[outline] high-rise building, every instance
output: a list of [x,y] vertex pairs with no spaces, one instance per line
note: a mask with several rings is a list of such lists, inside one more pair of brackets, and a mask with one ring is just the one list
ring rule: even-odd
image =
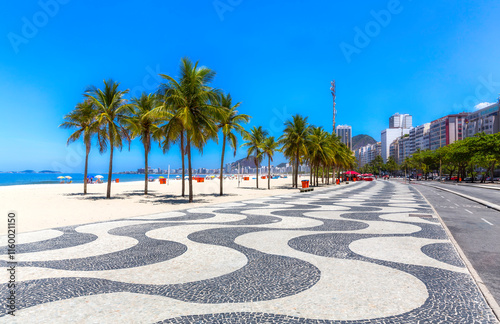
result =
[[398,159],[399,153],[399,138],[396,138],[389,146],[389,157],[391,157],[397,162],[395,163],[399,163]]
[[411,141],[409,135],[405,135],[396,139],[390,144],[389,151],[389,156],[393,158],[395,162],[399,164],[403,163],[405,159],[409,157],[411,155],[410,150]]
[[409,148],[410,154],[413,154],[416,150],[416,135],[417,127],[414,127],[410,129],[409,136]]
[[412,127],[412,116],[408,114],[402,114],[396,113],[390,117],[389,120],[389,128],[406,128],[408,129]]
[[[413,150],[411,154],[412,154],[418,150],[424,150],[429,149],[429,139],[430,123],[425,123],[427,124],[420,125],[415,128],[414,127],[415,131],[414,139],[415,145]],[[424,136],[427,135],[427,137]]]
[[471,137],[478,133],[484,132],[486,134],[494,134],[500,132],[500,97],[499,102],[495,103],[477,111],[470,113],[465,123],[464,128],[464,137]]
[[404,135],[409,134],[410,130],[411,129],[399,128],[390,128],[383,130],[381,133],[381,155],[383,159],[384,163],[386,163],[388,158],[390,155],[390,146],[393,141],[400,137]]
[[368,164],[376,158],[374,157],[381,155],[381,142],[377,142],[376,144],[369,144],[361,147],[357,149],[354,153],[359,167],[363,167],[364,165]]
[[411,140],[409,136],[405,136],[402,138],[400,138],[399,143],[399,151],[397,163],[403,163],[405,159],[406,159],[414,152],[411,152]]
[[[385,164],[390,155],[390,151],[391,143],[398,138],[410,133],[410,129],[412,128],[412,116],[408,114],[402,114],[396,113],[389,118],[389,128],[382,131],[381,134],[381,154]],[[408,149],[410,149],[411,145],[408,141]],[[394,147],[393,151],[396,149]]]
[[352,127],[347,125],[340,125],[336,127],[335,132],[338,137],[339,137],[341,142],[345,144],[348,148],[352,150]]

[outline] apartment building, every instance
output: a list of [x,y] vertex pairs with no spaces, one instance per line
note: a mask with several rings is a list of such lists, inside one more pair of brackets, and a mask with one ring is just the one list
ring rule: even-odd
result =
[[359,167],[361,167],[369,163],[374,160],[376,156],[381,155],[381,142],[377,142],[376,144],[369,144],[362,147],[361,147],[354,152]]
[[465,137],[471,137],[479,133],[483,132],[486,134],[492,134],[500,132],[500,122],[499,118],[500,108],[500,101],[484,108],[471,113],[469,115],[465,122],[464,133]]
[[430,145],[429,141],[430,137],[430,127],[431,123],[425,123],[414,128],[414,139],[412,139],[414,143],[411,154],[412,154],[418,150],[424,150],[429,149]]
[[448,115],[438,119],[431,122],[430,129],[430,149],[435,150],[446,145],[448,145],[456,141],[461,140],[465,137],[463,130],[466,120],[469,114],[465,112],[461,113]]

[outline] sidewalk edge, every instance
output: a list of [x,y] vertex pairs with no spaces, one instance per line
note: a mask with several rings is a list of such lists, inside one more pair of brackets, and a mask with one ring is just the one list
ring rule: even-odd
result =
[[474,268],[461,248],[444,222],[439,214],[432,205],[422,193],[417,188],[412,187],[416,189],[429,205],[437,216],[441,224],[455,248],[466,265],[470,273],[480,290],[488,305],[489,305],[497,319],[497,321],[500,321],[500,306],[495,299],[488,289],[479,275]]

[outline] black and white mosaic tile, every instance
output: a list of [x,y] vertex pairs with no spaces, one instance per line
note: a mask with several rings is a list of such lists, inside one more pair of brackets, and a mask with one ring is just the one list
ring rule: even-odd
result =
[[[409,217],[411,213],[433,214],[433,210],[416,190],[408,186],[387,181],[373,181],[333,187],[308,193],[256,199],[231,204],[190,209],[129,219],[56,229],[61,235],[40,232],[37,241],[19,245],[16,319],[6,316],[0,321],[43,322],[65,323],[72,322],[229,323],[498,323],[440,224],[435,218]],[[7,267],[5,253],[0,264]],[[1,291],[7,291],[7,284],[2,284]],[[5,302],[1,307],[6,312]]]

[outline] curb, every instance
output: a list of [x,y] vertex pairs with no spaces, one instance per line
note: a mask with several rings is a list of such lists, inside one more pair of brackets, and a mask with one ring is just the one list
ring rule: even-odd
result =
[[[434,212],[437,216],[441,224],[449,238],[452,243],[463,261],[468,269],[470,273],[480,290],[487,303],[492,310],[498,321],[500,321],[500,306],[495,299],[486,286],[481,278],[472,265],[463,251],[460,247],[458,243],[454,238],[451,232],[446,225],[439,214],[432,205],[422,193],[418,189],[414,187],[431,207]],[[454,192],[450,190],[432,186],[428,186],[447,191]],[[463,197],[469,199],[474,197]],[[456,194],[462,196],[462,194]]]
[[500,205],[494,204],[484,200],[470,196],[461,193],[448,189],[436,186],[425,184],[422,185],[430,187],[437,189],[449,192],[462,197],[478,203],[493,209],[500,211]]
[[477,184],[479,185],[474,184],[470,184],[468,185],[462,185],[467,187],[467,186],[471,187],[487,189],[492,190],[500,190],[500,187],[495,187],[484,185]]
[[482,184],[478,182],[472,183],[461,183],[451,182],[453,183],[445,182],[439,182],[442,184],[451,186],[453,185],[457,186],[470,187],[480,188],[492,190],[500,190],[500,185],[490,186],[486,184]]

